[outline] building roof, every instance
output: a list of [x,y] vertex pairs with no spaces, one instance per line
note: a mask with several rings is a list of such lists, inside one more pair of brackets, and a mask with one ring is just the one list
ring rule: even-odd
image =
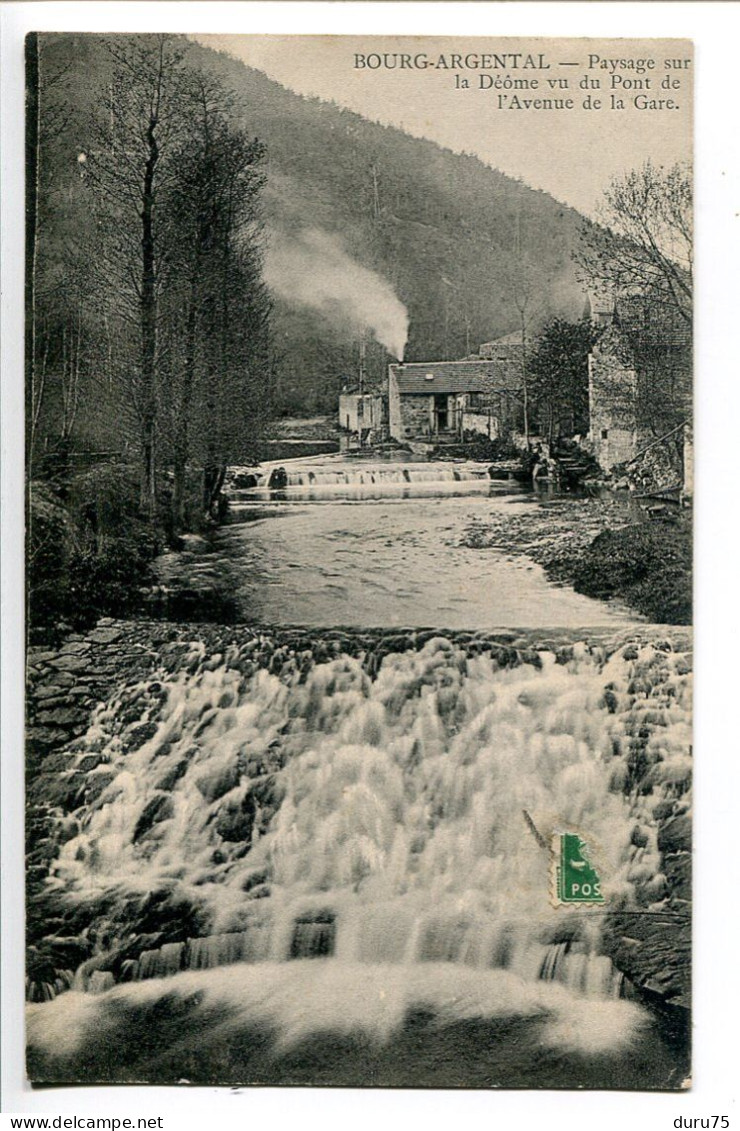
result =
[[480,347],[481,351],[489,349],[493,347],[513,345],[521,345],[523,339],[522,330],[517,330],[493,340],[489,342],[483,343]]
[[391,366],[396,378],[400,395],[423,395],[483,392],[485,388],[485,380],[482,370],[486,363],[479,361],[472,361],[413,363]]
[[479,347],[479,357],[486,359],[498,359],[502,361],[512,361],[521,357],[523,348],[523,337],[521,331],[516,331],[492,341],[484,343]]

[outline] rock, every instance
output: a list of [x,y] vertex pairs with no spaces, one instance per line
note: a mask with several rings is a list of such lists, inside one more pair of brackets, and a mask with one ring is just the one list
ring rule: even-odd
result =
[[70,817],[60,821],[56,831],[59,844],[62,845],[79,835],[80,829],[79,825],[76,819]]
[[41,761],[39,769],[43,773],[51,773],[68,771],[71,767],[74,756],[70,751],[58,751],[46,757]]
[[198,789],[206,801],[214,802],[234,788],[239,783],[239,773],[238,768],[235,764],[230,766],[202,774],[197,780],[196,784]]
[[28,651],[28,662],[35,665],[43,663],[47,663],[57,658],[58,653],[54,651],[39,650],[31,647]]
[[[50,682],[48,685],[52,685],[61,688],[69,688],[74,686],[78,679],[71,673],[63,671],[55,671],[52,675],[48,677]],[[47,684],[39,685],[34,694],[38,694],[42,686],[47,686]]]
[[138,749],[151,739],[156,733],[158,728],[156,723],[152,722],[145,722],[131,728],[127,734],[122,737],[122,746],[125,753],[130,753]]
[[636,824],[632,831],[630,841],[632,845],[639,849],[642,849],[646,847],[649,839],[647,833]]
[[117,771],[106,768],[104,769],[97,769],[89,774],[85,779],[77,797],[79,804],[91,805],[98,800],[104,791],[117,777]]
[[74,809],[77,804],[77,798],[80,788],[85,782],[84,776],[76,772],[70,773],[58,773],[51,775],[46,774],[37,776],[33,784],[35,793],[46,802],[67,811]]
[[89,716],[87,711],[83,709],[67,708],[59,708],[52,710],[45,710],[38,713],[36,721],[43,725],[52,725],[58,727],[74,727],[79,726],[87,722]]
[[185,758],[180,761],[171,769],[164,774],[156,784],[156,789],[168,792],[172,790],[178,781],[186,772],[190,762]]
[[232,479],[232,485],[236,490],[250,489],[258,486],[258,480],[255,474],[247,472],[237,472]]
[[69,672],[78,672],[82,671],[88,667],[89,661],[87,658],[73,655],[67,656],[62,655],[52,661],[50,665],[60,671]]
[[601,705],[606,708],[609,713],[612,714],[616,713],[619,705],[619,701],[613,690],[607,688],[604,693]]
[[240,842],[250,843],[256,814],[256,806],[251,794],[247,794],[241,805],[235,802],[223,805],[219,812],[216,824],[216,830],[223,840],[229,842]]
[[143,810],[135,826],[132,840],[137,841],[153,828],[155,824],[171,817],[174,811],[172,798],[165,794],[158,794],[151,798]]
[[122,635],[122,629],[113,627],[99,627],[88,634],[87,639],[89,642],[99,644],[109,644],[118,641]]
[[666,855],[663,861],[663,872],[666,878],[672,899],[691,900],[691,883],[692,861],[690,852],[680,852]]
[[66,695],[68,690],[56,684],[49,685],[37,688],[34,694],[36,699],[44,700]]
[[91,754],[82,755],[77,762],[75,767],[79,772],[88,773],[106,760],[102,754]]
[[66,642],[60,650],[60,655],[76,654],[80,654],[90,651],[90,644],[83,640],[78,641]]
[[91,697],[91,688],[88,686],[67,689],[65,693],[66,700],[81,700],[92,705],[97,701]]
[[38,744],[42,746],[50,746],[59,744],[68,740],[68,735],[66,731],[57,728],[53,728],[46,726],[33,726],[26,729],[26,739],[29,744]]
[[658,832],[658,849],[664,854],[682,851],[690,852],[692,843],[692,826],[690,816],[685,813],[671,818],[662,824]]

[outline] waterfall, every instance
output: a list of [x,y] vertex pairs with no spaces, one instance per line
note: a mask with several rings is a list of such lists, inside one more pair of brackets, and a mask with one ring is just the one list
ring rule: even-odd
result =
[[[443,462],[421,463],[401,463],[379,462],[365,463],[356,465],[340,464],[307,464],[295,466],[288,462],[285,467],[277,467],[260,470],[232,469],[231,481],[233,485],[228,489],[229,497],[236,502],[262,497],[268,489],[290,490],[343,489],[422,486],[462,482],[488,484],[489,478],[485,465]],[[248,479],[251,486],[237,486]]]
[[[620,996],[622,977],[601,951],[599,930],[601,911],[555,909],[551,903],[548,841],[552,833],[572,829],[587,838],[602,881],[607,906],[636,907],[637,886],[654,884],[660,865],[654,829],[623,788],[634,736],[648,714],[659,721],[644,755],[655,762],[655,782],[671,790],[688,755],[688,687],[680,657],[648,643],[606,655],[604,649],[577,645],[564,654],[546,646],[516,662],[437,636],[416,649],[386,652],[380,664],[368,665],[364,655],[337,654],[320,662],[288,649],[261,652],[259,640],[210,654],[199,640],[192,644],[177,670],[126,688],[99,709],[73,756],[97,764],[88,773],[91,799],[73,812],[79,832],[62,845],[47,884],[47,896],[78,926],[95,953],[75,973],[75,989],[102,996],[117,984],[183,976],[224,966],[287,968],[307,962],[340,971],[383,967],[411,972],[442,965],[478,977],[502,970],[525,983],[554,983],[586,999]],[[635,804],[645,833],[635,843]]]

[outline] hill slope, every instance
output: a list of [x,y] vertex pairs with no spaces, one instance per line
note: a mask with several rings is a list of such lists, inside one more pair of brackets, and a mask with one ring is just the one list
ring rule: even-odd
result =
[[[394,293],[408,310],[407,360],[456,358],[519,326],[518,302],[529,291],[526,315],[534,331],[551,315],[579,316],[584,304],[570,257],[581,218],[574,210],[467,155],[461,155],[369,120],[335,105],[299,96],[233,57],[184,40],[187,61],[218,78],[232,95],[234,110],[249,133],[266,142],[268,179],[264,197],[269,267],[276,248],[281,248],[283,278],[303,279],[303,298],[314,299],[319,283],[324,300],[307,307],[294,285],[276,286],[273,326],[275,401],[280,410],[295,413],[334,412],[342,378],[356,373],[362,322],[357,306],[379,304]],[[80,121],[100,102],[110,80],[110,62],[98,36],[44,35],[46,65],[64,72],[67,112]],[[367,372],[378,380],[392,356],[369,335]],[[70,151],[70,172],[55,171],[70,187],[64,205],[75,216],[76,153]],[[296,268],[290,271],[291,256],[297,248]]]

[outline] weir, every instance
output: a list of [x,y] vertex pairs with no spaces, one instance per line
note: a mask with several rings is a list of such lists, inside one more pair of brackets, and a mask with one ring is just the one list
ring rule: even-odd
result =
[[332,488],[340,491],[344,488],[423,485],[427,486],[457,483],[486,484],[490,482],[486,467],[478,463],[456,464],[446,462],[428,463],[405,462],[401,463],[376,462],[353,465],[347,462],[300,464],[296,465],[288,461],[283,465],[268,466],[263,469],[233,469],[227,491],[229,498],[234,502],[263,496],[266,490],[277,491],[289,489]]
[[[577,831],[587,839],[598,864],[608,909],[627,913],[659,908],[665,885],[652,810],[662,798],[678,805],[687,775],[689,678],[683,656],[664,641],[610,649],[602,646],[534,647],[524,654],[481,641],[425,634],[411,647],[388,646],[377,656],[337,649],[323,660],[301,646],[265,649],[258,638],[213,652],[193,639],[175,666],[123,689],[98,709],[87,732],[70,753],[72,762],[87,766],[87,800],[61,815],[71,829],[52,866],[42,898],[60,926],[49,944],[88,954],[75,971],[29,988],[30,1000],[46,1001],[68,987],[102,996],[117,986],[228,966],[288,967],[308,960],[344,970],[391,968],[420,971],[441,965],[479,975],[500,969],[528,984],[551,981],[582,997],[619,997],[624,981],[601,944],[602,912],[552,907],[549,854],[540,844],[560,829]],[[630,791],[635,752],[651,769],[650,797]],[[644,720],[654,723],[646,739]]]

